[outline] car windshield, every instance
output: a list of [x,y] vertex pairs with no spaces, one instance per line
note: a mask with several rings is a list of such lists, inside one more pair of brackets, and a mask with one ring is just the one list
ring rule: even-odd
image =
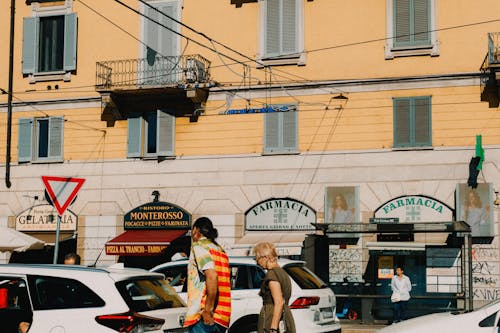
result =
[[130,280],[120,281],[116,285],[120,293],[132,311],[142,312],[159,309],[184,307],[185,305],[173,288],[169,285],[167,281],[161,278],[152,277],[150,278],[142,278]]
[[292,265],[288,265],[283,268],[299,286],[303,289],[318,289],[327,288],[327,285],[323,281],[307,268],[300,264],[296,264]]

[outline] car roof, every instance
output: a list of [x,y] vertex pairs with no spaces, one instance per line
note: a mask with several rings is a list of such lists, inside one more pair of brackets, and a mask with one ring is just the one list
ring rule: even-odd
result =
[[[255,265],[256,263],[254,257],[244,256],[228,256],[230,264],[250,264]],[[155,271],[159,269],[171,266],[175,266],[181,263],[188,263],[188,258],[179,260],[168,262],[158,265],[151,269],[150,271]],[[278,258],[278,264],[283,267],[293,264],[297,264],[302,265],[306,263],[304,261],[287,259],[288,258]]]
[[163,277],[163,275],[151,272],[141,269],[129,268],[125,268],[121,265],[113,265],[109,267],[96,268],[77,265],[65,265],[43,264],[0,264],[0,274],[33,275],[55,276],[69,278],[90,277],[98,275],[108,275],[115,281],[119,281],[148,276]]

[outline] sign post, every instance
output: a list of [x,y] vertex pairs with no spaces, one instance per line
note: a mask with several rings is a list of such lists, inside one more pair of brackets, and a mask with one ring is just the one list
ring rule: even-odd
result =
[[86,179],[78,178],[64,177],[42,176],[42,180],[53,205],[56,209],[58,213],[56,227],[56,235],[54,251],[53,264],[57,264],[57,261],[59,249],[59,241],[61,218],[67,208],[73,201]]

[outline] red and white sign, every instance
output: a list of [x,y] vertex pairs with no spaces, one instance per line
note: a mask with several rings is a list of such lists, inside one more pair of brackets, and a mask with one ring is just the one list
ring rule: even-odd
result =
[[42,180],[49,195],[59,215],[62,216],[65,211],[74,199],[85,181],[86,180],[81,178],[42,176]]

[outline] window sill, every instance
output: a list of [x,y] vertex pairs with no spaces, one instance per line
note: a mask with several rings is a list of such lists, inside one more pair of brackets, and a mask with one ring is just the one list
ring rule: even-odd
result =
[[283,155],[299,155],[300,153],[301,152],[294,150],[296,151],[273,151],[275,152],[266,151],[262,153],[262,156],[266,156]]
[[300,52],[302,53],[292,55],[282,56],[270,57],[268,58],[259,56],[257,59],[257,63],[256,68],[262,68],[266,66],[294,65],[302,66],[306,65],[306,52]]
[[429,150],[434,150],[434,147],[432,146],[409,146],[407,147],[393,147],[392,150],[395,151],[412,151]]
[[62,159],[36,159],[38,160],[24,161],[18,161],[18,164],[49,164],[62,163],[65,161]]
[[173,155],[163,156],[154,155],[156,156],[127,156],[127,159],[135,159],[147,161],[158,161],[160,162],[166,160],[175,160],[177,156]]
[[29,83],[33,84],[37,82],[52,81],[62,81],[67,82],[71,81],[71,72],[58,71],[56,72],[55,72],[32,73],[28,75]]
[[440,56],[439,49],[439,45],[436,41],[436,43],[425,45],[415,46],[395,47],[386,45],[386,50],[385,59],[389,60],[393,59],[397,57],[422,56]]

